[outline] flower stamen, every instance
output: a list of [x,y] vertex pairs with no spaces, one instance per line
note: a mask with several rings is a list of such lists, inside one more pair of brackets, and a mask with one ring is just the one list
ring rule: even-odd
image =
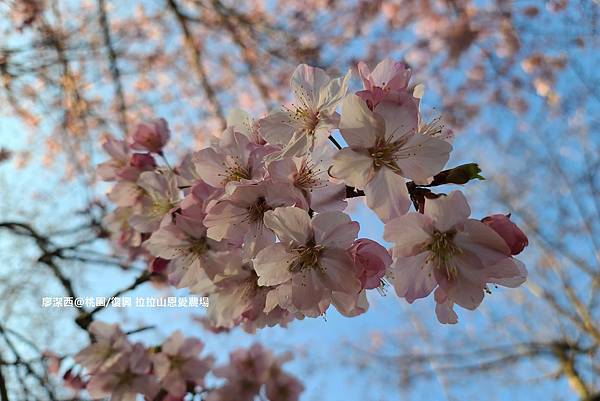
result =
[[454,238],[456,234],[455,230],[444,232],[436,231],[433,233],[431,242],[427,245],[426,249],[431,253],[427,257],[427,262],[433,262],[436,268],[445,273],[448,280],[454,280],[458,275],[458,267],[452,262],[453,256],[462,252],[454,243]]

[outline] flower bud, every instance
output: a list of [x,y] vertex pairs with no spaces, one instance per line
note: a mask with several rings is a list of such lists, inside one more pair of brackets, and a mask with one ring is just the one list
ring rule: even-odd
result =
[[155,153],[160,154],[162,153],[162,149],[166,144],[170,137],[170,131],[165,119],[160,118],[147,123],[142,123],[138,125],[133,136],[133,142],[131,145],[131,149],[144,150]]
[[512,255],[518,255],[528,244],[528,238],[510,219],[510,215],[495,214],[482,219],[482,222],[491,228],[502,237],[511,250]]
[[368,239],[357,239],[350,249],[355,265],[359,266],[361,270],[358,277],[361,283],[363,289],[373,289],[379,287],[387,269],[390,265],[392,261],[391,257],[386,249],[376,242]]
[[476,179],[483,180],[484,178],[478,173],[482,172],[477,163],[467,163],[469,164],[464,164],[451,169],[445,170],[436,175],[430,185],[430,186],[434,186],[448,184],[465,184],[471,180]]
[[150,154],[144,153],[134,153],[131,157],[129,162],[130,166],[134,167],[140,170],[145,171],[153,170],[156,166],[155,159]]

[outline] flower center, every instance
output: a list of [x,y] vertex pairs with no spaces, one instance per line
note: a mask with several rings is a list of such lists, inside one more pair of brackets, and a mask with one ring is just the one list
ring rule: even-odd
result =
[[170,357],[170,363],[171,369],[175,370],[179,369],[183,367],[187,361],[187,358],[184,357],[179,355],[174,355]]
[[295,177],[295,182],[296,186],[305,189],[319,188],[324,186],[324,181],[320,179],[320,175],[325,172],[316,167],[312,162],[307,159],[304,159]]
[[130,384],[137,376],[137,375],[129,370],[126,371],[121,373],[119,378],[118,381],[118,385],[121,386],[125,386]]
[[155,199],[151,207],[149,212],[150,216],[155,216],[153,217],[162,216],[168,213],[174,206],[168,199]]
[[198,256],[202,256],[209,248],[209,247],[206,241],[206,238],[200,238],[191,245],[189,249],[189,252],[193,254]]
[[436,230],[433,234],[431,242],[427,246],[426,248],[430,253],[427,258],[427,262],[433,262],[436,268],[445,273],[448,280],[455,279],[458,275],[458,269],[456,264],[452,263],[452,260],[455,255],[461,253],[461,250],[454,243],[454,238],[456,234],[455,230],[444,232],[440,232]]
[[375,146],[368,149],[370,157],[373,159],[373,164],[376,169],[386,166],[398,173],[402,173],[396,162],[396,153],[407,141],[403,138],[393,142],[387,139],[381,137],[376,140]]
[[272,209],[267,203],[264,197],[259,197],[256,202],[247,208],[248,218],[251,223],[262,223],[264,214],[267,211]]
[[237,182],[243,180],[243,179],[248,180],[251,178],[250,170],[248,168],[244,167],[240,164],[238,160],[234,160],[231,165],[226,166],[225,171],[225,175],[224,184],[231,182]]
[[321,269],[319,259],[324,249],[323,245],[316,245],[313,239],[306,244],[292,249],[292,252],[296,254],[296,258],[289,264],[288,268],[290,272],[294,273],[309,269]]

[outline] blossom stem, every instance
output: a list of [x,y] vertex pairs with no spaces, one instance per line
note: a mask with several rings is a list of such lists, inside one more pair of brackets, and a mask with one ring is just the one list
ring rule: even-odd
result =
[[162,159],[165,163],[169,171],[173,172],[173,170],[167,159],[162,151],[159,154]]

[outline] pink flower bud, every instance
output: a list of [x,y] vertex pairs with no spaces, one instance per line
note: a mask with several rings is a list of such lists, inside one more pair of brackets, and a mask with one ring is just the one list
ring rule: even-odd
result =
[[134,167],[140,170],[146,171],[153,170],[156,166],[155,160],[152,155],[145,153],[136,153],[131,156],[129,162],[130,166]]
[[376,242],[368,239],[357,239],[350,249],[354,262],[361,270],[358,277],[361,282],[362,289],[373,289],[379,287],[382,279],[385,274],[386,270],[390,265],[392,261],[391,257],[386,249]]
[[73,373],[72,369],[70,369],[63,375],[63,379],[66,386],[67,387],[74,390],[81,390],[85,389],[87,384],[83,378],[78,374]]
[[518,255],[528,244],[528,238],[510,219],[510,215],[496,214],[483,218],[482,222],[491,228],[502,237],[511,250],[512,255]]
[[164,274],[166,273],[169,262],[170,261],[159,257],[156,257],[151,261],[149,265],[149,269],[151,273],[160,274]]
[[131,145],[131,149],[142,150],[146,150],[153,153],[162,154],[162,149],[166,144],[170,137],[170,131],[165,119],[160,118],[147,123],[142,123],[138,125],[133,136],[133,142]]

